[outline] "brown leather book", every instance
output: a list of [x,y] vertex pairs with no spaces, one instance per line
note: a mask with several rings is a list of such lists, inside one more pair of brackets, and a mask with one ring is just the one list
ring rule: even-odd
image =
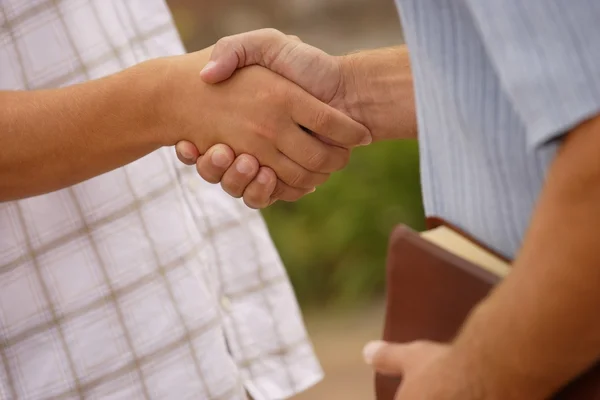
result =
[[[510,262],[454,227],[437,218],[429,218],[427,231],[418,233],[405,226],[398,226],[391,235],[387,263],[387,276],[386,313],[383,340],[401,343],[417,340],[428,340],[447,342],[452,340],[474,306],[486,297],[492,288],[510,272]],[[567,386],[552,398],[559,400],[600,400],[600,367],[597,366]],[[375,374],[376,400],[394,400],[401,379]]]

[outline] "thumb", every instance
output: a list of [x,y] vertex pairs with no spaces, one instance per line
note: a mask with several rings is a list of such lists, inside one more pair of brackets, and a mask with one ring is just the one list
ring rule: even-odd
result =
[[386,375],[397,376],[403,375],[414,358],[414,352],[411,344],[394,344],[381,341],[374,341],[367,344],[363,350],[363,355],[365,362],[378,372]]
[[219,40],[214,46],[211,55],[210,60],[203,69],[200,74],[202,79],[207,83],[217,83],[225,80],[232,76],[236,69],[257,64],[269,68],[269,60],[274,58],[281,50],[285,45],[291,41],[296,42],[298,39],[294,37],[289,37],[283,33],[273,29],[262,29],[245,33],[225,37]]

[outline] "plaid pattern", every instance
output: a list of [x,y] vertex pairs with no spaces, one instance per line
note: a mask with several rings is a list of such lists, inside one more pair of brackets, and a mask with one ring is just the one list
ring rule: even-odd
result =
[[[193,169],[179,164],[170,149],[162,149],[132,164],[61,191],[19,201],[0,204],[0,399],[245,399],[248,392],[256,400],[284,399],[314,384],[322,375],[308,340],[291,287],[260,214],[199,179]],[[58,87],[104,76],[149,58],[177,54],[184,51],[163,0],[0,0],[0,90],[25,90]]]

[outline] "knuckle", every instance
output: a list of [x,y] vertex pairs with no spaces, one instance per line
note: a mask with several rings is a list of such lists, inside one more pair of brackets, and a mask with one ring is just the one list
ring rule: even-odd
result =
[[256,135],[261,137],[265,139],[271,143],[276,143],[280,135],[278,135],[278,130],[273,122],[268,120],[264,120],[262,121],[257,121],[253,129]]
[[301,89],[292,85],[287,81],[278,77],[274,77],[269,86],[263,89],[264,93],[272,107],[289,112],[295,108],[298,102],[302,97]]
[[231,196],[235,198],[239,198],[242,196],[242,192],[239,186],[234,183],[229,183],[221,182],[221,186],[224,191]]
[[216,50],[222,50],[230,48],[232,46],[233,38],[232,36],[227,36],[220,39],[215,43],[214,48]]
[[325,170],[329,161],[329,155],[326,151],[318,150],[319,151],[312,152],[308,155],[307,162],[307,168],[312,171],[319,172],[325,172]]
[[266,90],[266,94],[273,103],[274,106],[282,109],[287,110],[292,108],[295,102],[295,98],[289,88],[285,82],[277,82],[269,88],[271,89],[267,91]]
[[224,55],[235,54],[238,59],[238,64],[245,64],[245,52],[242,40],[243,36],[239,35],[234,35],[232,36],[227,36],[220,39],[215,43],[214,47],[213,52],[222,56]]
[[219,183],[220,179],[214,172],[204,166],[200,163],[198,163],[196,167],[197,171],[201,178],[210,183],[214,184]]
[[325,173],[330,173],[338,171],[344,168],[348,163],[350,159],[350,151],[347,149],[335,147],[327,148],[310,154],[307,159],[308,169],[314,172]]
[[243,194],[244,184],[240,179],[230,178],[232,177],[225,176],[221,182],[221,186],[223,190],[231,196],[236,198],[240,198]]
[[221,182],[222,189],[229,195],[234,198],[241,198],[243,194],[239,188],[232,187],[225,185],[222,183]]
[[259,193],[255,191],[248,191],[244,194],[243,198],[245,204],[250,207],[255,209],[264,208],[266,204],[268,201],[268,197],[266,198]]
[[280,43],[282,40],[287,38],[287,35],[281,31],[274,28],[265,28],[260,30],[260,35],[263,39],[267,39],[265,41],[266,46],[268,47],[274,43]]
[[314,116],[313,125],[316,132],[320,134],[324,134],[328,133],[332,123],[333,116],[330,110],[325,109],[321,110],[315,112]]
[[282,32],[274,28],[265,28],[261,30],[265,35],[270,36],[278,36],[282,35]]
[[245,195],[243,199],[243,200],[246,206],[251,209],[257,210],[265,207],[261,205],[262,204],[252,202],[252,201],[247,199]]
[[300,188],[309,188],[313,186],[313,182],[312,175],[308,171],[297,170],[290,175],[287,182],[289,186]]

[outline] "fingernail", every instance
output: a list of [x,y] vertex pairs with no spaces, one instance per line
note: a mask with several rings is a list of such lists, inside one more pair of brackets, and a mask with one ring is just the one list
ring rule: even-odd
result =
[[201,73],[203,73],[207,72],[212,69],[216,66],[216,62],[214,61],[209,61],[202,70]]
[[362,140],[360,144],[364,146],[368,145],[372,143],[372,137],[369,135]]
[[180,152],[180,153],[183,158],[187,160],[193,161],[195,157],[194,154],[189,152],[190,151],[184,150]]
[[386,345],[386,343],[382,341],[372,341],[367,344],[363,349],[363,355],[365,362],[369,365],[371,365],[376,354],[377,353]]
[[236,170],[240,173],[244,175],[246,175],[252,172],[252,164],[248,161],[242,158],[242,159],[237,162],[236,165]]
[[257,182],[262,185],[266,185],[268,184],[270,180],[269,176],[265,171],[261,170],[258,175],[257,178]]
[[224,151],[220,150],[215,150],[211,156],[211,160],[214,165],[218,167],[224,168],[228,166],[230,161],[228,156]]
[[314,193],[316,191],[316,187],[312,189],[309,193]]

